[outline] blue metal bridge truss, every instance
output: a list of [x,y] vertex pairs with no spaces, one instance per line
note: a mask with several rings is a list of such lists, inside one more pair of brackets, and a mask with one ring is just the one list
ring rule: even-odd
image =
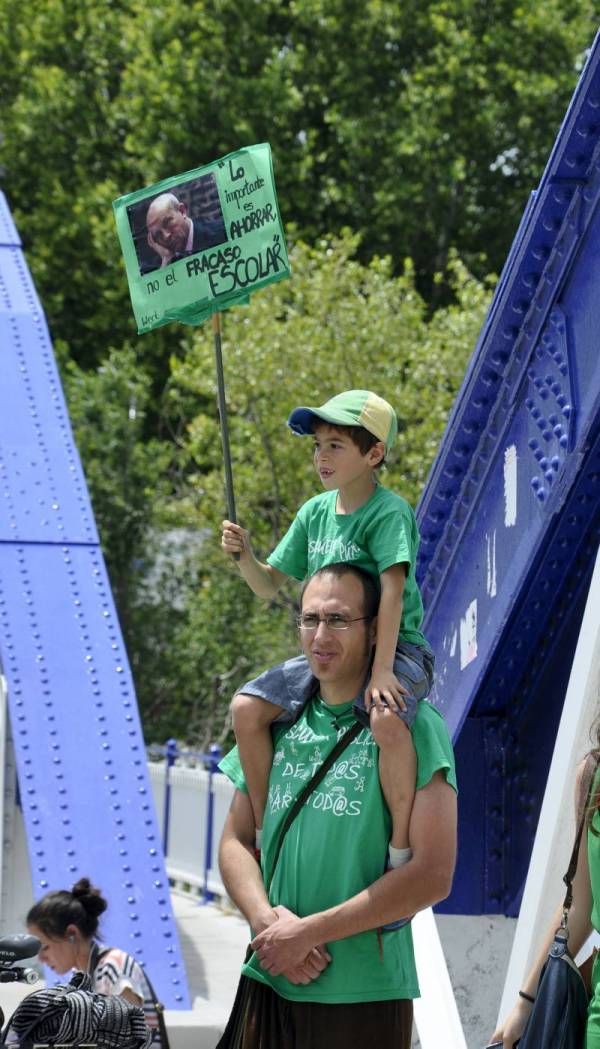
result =
[[426,608],[425,631],[437,654],[437,703],[447,717],[455,740],[460,782],[460,855],[453,894],[441,909],[458,913],[517,913],[600,534],[600,61],[600,40],[597,36],[541,181],[525,211],[418,509],[422,538],[419,578]]
[[47,327],[5,199],[0,195],[0,660],[8,684],[9,706],[35,897],[52,888],[69,887],[79,876],[88,875],[100,885],[110,904],[104,925],[105,941],[125,948],[146,965],[162,999],[169,1008],[189,1008],[189,999],[147,771],[145,750],[132,680],[79,457],[76,451]]

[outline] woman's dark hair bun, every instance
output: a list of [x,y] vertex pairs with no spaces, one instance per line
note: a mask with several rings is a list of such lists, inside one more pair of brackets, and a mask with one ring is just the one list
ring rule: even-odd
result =
[[88,878],[82,877],[73,885],[72,892],[73,897],[79,901],[86,912],[91,916],[97,917],[105,911],[107,907],[107,902],[102,896],[100,890],[93,886]]
[[93,886],[87,877],[81,877],[70,890],[58,890],[47,893],[30,908],[26,918],[27,925],[36,925],[45,935],[57,938],[64,937],[69,926],[74,924],[86,939],[96,937],[98,933],[99,917],[107,908],[107,902],[97,888]]

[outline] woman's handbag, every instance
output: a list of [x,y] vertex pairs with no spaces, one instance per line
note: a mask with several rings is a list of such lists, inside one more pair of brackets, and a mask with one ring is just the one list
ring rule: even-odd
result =
[[583,1049],[587,1014],[588,998],[584,982],[567,946],[568,930],[566,923],[557,930],[548,958],[542,971],[534,1004],[521,1038],[518,1049]]
[[579,825],[568,869],[563,879],[567,887],[563,907],[563,917],[541,974],[534,1003],[519,1043],[519,1049],[583,1049],[589,998],[584,979],[568,949],[568,916],[572,901],[572,882],[576,871],[580,844],[598,762],[595,755],[591,772],[585,767],[583,776],[589,775],[589,785],[585,794],[586,802],[580,809]]

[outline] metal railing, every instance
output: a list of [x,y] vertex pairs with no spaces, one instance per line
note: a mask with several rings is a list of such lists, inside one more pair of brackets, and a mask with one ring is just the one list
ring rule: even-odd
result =
[[199,894],[204,902],[226,895],[216,861],[218,844],[234,789],[228,778],[217,771],[222,754],[221,748],[216,744],[211,745],[207,752],[180,749],[174,739],[170,739],[163,745],[151,745],[148,749],[148,770],[160,828],[168,876],[177,884],[184,886]]

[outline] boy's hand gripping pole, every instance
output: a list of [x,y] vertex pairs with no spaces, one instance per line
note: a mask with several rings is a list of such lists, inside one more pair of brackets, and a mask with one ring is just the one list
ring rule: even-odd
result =
[[[216,311],[212,316],[212,326],[213,330],[217,380],[218,407],[219,413],[225,477],[226,499],[229,518],[233,523],[237,523],[230,452],[224,377],[221,343],[221,336],[220,313]],[[239,554],[234,554],[233,558],[239,561]]]

